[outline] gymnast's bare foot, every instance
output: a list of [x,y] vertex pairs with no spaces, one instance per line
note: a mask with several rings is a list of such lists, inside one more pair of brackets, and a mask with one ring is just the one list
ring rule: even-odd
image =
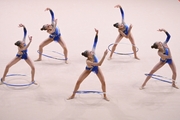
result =
[[138,89],[142,90],[145,89],[144,86],[142,86]]
[[68,64],[68,60],[66,58],[65,63]]
[[4,84],[3,83],[3,81],[1,77],[0,85]]
[[113,57],[109,57],[108,60],[111,60],[112,58]]
[[104,100],[109,101],[111,101],[106,97],[104,97]]
[[180,89],[174,84],[171,86],[177,89]]
[[74,99],[75,96],[73,95],[71,96],[66,100],[69,100]]
[[133,58],[136,58],[134,59],[140,60],[137,56]]
[[33,79],[32,82],[34,85],[38,85]]
[[4,80],[5,82],[5,78],[1,78],[0,85],[4,84],[3,83]]
[[35,59],[35,62],[42,61],[41,57],[40,59],[39,57],[36,61]]

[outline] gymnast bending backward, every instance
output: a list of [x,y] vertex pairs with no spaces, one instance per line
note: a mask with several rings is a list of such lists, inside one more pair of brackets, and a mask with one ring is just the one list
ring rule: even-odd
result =
[[92,72],[94,72],[96,74],[100,81],[102,86],[102,89],[104,97],[105,100],[109,101],[106,95],[106,86],[104,77],[102,72],[99,66],[101,66],[108,52],[109,51],[105,50],[104,54],[100,61],[98,63],[98,61],[95,55],[95,50],[98,39],[98,31],[99,30],[95,29],[96,35],[95,37],[92,51],[87,50],[83,52],[82,51],[82,55],[87,58],[86,63],[87,65],[85,69],[81,75],[80,76],[76,83],[73,93],[68,99],[72,99],[74,98],[76,93],[80,86],[80,85],[88,75]]
[[[38,84],[36,83],[35,83],[34,78],[35,72],[35,68],[27,53],[27,49],[32,41],[32,36],[28,36],[29,40],[29,44],[28,42],[27,46],[25,41],[27,32],[26,28],[23,24],[19,24],[19,27],[23,27],[24,32],[24,36],[22,41],[18,41],[14,44],[17,46],[18,46],[18,53],[17,53],[15,58],[8,64],[6,66],[3,76],[1,80],[2,82],[5,81],[5,78],[8,72],[10,67],[14,65],[22,59],[24,59],[31,68],[31,81],[35,84]],[[20,67],[22,67],[21,65]]]
[[67,56],[68,52],[66,45],[62,38],[59,28],[57,26],[57,19],[54,18],[54,13],[50,8],[46,8],[45,11],[48,11],[49,9],[52,18],[51,23],[52,24],[48,24],[42,25],[44,26],[40,29],[42,30],[46,30],[48,34],[49,33],[50,34],[49,37],[50,38],[48,38],[39,45],[39,56],[37,60],[34,61],[41,61],[42,59],[43,47],[44,47],[50,43],[54,41],[58,42],[61,46],[63,48],[64,52],[63,51],[65,58],[65,63],[68,63],[67,59],[68,60]]
[[167,63],[171,69],[173,74],[172,75],[172,87],[177,88],[178,90],[178,88],[175,83],[177,74],[176,69],[176,67],[172,58],[171,54],[170,49],[167,44],[170,39],[171,36],[170,35],[165,29],[160,29],[157,31],[162,32],[163,30],[167,36],[167,37],[165,41],[166,42],[161,43],[163,42],[156,42],[150,47],[153,48],[158,49],[158,55],[160,56],[160,60],[154,67],[150,72],[146,78],[144,82],[140,88],[140,89],[144,89],[144,88],[146,84],[153,74],[154,73],[163,66]]
[[115,8],[119,8],[122,16],[122,22],[120,23],[116,23],[112,25],[117,28],[119,33],[119,34],[116,39],[114,45],[113,44],[112,48],[109,58],[108,58],[109,60],[112,59],[112,56],[118,44],[122,39],[124,37],[130,40],[130,41],[132,45],[132,49],[134,54],[134,58],[137,59],[139,59],[137,56],[135,42],[131,32],[132,26],[131,24],[129,27],[125,24],[124,17],[124,12],[121,6],[120,5],[116,5]]

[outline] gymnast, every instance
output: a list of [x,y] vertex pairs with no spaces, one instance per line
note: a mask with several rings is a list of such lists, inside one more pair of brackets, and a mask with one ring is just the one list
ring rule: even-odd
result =
[[4,72],[2,79],[1,77],[1,82],[4,82],[5,80],[5,78],[9,70],[9,68],[18,62],[22,59],[24,59],[31,68],[31,79],[32,83],[36,84],[38,83],[35,83],[34,78],[35,72],[35,68],[27,53],[27,49],[31,43],[32,39],[32,36],[28,36],[29,40],[29,44],[28,42],[27,46],[25,41],[27,32],[26,28],[23,24],[19,24],[19,27],[23,27],[24,32],[24,36],[22,41],[18,41],[14,44],[17,46],[18,46],[18,53],[17,53],[15,58],[8,64],[7,65]]
[[132,26],[131,24],[129,27],[125,24],[124,17],[124,12],[121,6],[120,5],[116,5],[115,8],[120,8],[120,10],[122,17],[122,22],[120,23],[116,23],[112,25],[117,28],[118,28],[119,34],[116,39],[114,44],[112,48],[112,50],[108,59],[110,60],[111,59],[113,54],[115,50],[117,45],[122,39],[124,37],[130,40],[130,41],[132,45],[132,49],[134,54],[134,58],[137,59],[139,59],[137,56],[135,44],[135,42],[131,32]]
[[167,36],[166,40],[164,41],[166,42],[161,43],[163,42],[156,42],[150,47],[153,48],[158,49],[158,55],[160,56],[160,60],[154,67],[150,72],[146,78],[144,82],[140,88],[140,89],[144,89],[144,87],[153,74],[154,73],[163,66],[167,63],[168,63],[171,69],[173,74],[172,77],[172,87],[177,88],[178,90],[178,88],[175,83],[176,77],[177,76],[176,67],[173,60],[172,59],[171,53],[169,48],[167,44],[171,36],[170,35],[165,29],[160,29],[157,31],[162,32],[163,30]]
[[86,63],[87,65],[85,69],[81,75],[80,76],[75,86],[73,93],[68,99],[72,99],[74,98],[76,93],[80,86],[80,85],[87,76],[92,72],[94,72],[98,77],[101,83],[102,87],[102,89],[104,97],[105,100],[109,101],[107,97],[106,96],[106,86],[104,77],[102,72],[99,66],[101,66],[108,52],[109,51],[105,50],[104,54],[100,61],[98,63],[98,61],[95,55],[95,50],[98,39],[98,31],[99,30],[95,29],[96,35],[95,37],[93,46],[92,51],[87,50],[83,52],[82,53],[83,56],[87,58]]
[[46,8],[45,11],[48,11],[49,9],[52,19],[51,24],[47,24],[43,25],[44,26],[40,29],[42,30],[46,30],[48,34],[49,33],[50,34],[49,37],[50,38],[48,38],[39,45],[39,58],[36,60],[34,61],[41,61],[42,59],[43,47],[44,47],[53,41],[55,41],[59,43],[62,47],[64,51],[65,61],[65,63],[69,63],[67,61],[68,58],[67,57],[68,51],[66,46],[63,40],[59,29],[56,25],[57,25],[57,19],[54,18],[54,14],[52,10],[50,8]]

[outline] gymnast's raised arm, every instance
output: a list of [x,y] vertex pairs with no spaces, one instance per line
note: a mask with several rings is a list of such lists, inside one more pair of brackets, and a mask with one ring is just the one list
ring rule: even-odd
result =
[[98,33],[99,31],[95,28],[96,35],[95,36],[93,45],[92,50],[94,53],[95,51],[98,40]]
[[54,13],[50,8],[46,8],[45,11],[48,11],[49,10],[51,15],[51,19],[52,25],[55,19],[54,16]]
[[23,27],[24,34],[23,39],[24,43],[26,38],[27,33],[27,29],[26,28],[23,24],[19,24],[19,27]]
[[167,36],[166,41],[165,39],[164,44],[167,44],[169,41],[171,36],[170,35],[165,29],[159,29],[158,31],[162,32],[163,30]]
[[125,24],[124,17],[124,12],[121,6],[120,5],[116,5],[115,8],[120,8],[121,15],[122,19],[122,23]]
[[51,15],[51,23],[53,27],[53,30],[51,31],[55,31],[55,30],[57,23],[57,19],[55,19],[54,15],[54,11],[53,13],[52,9],[48,8],[46,8],[45,11],[49,11]]

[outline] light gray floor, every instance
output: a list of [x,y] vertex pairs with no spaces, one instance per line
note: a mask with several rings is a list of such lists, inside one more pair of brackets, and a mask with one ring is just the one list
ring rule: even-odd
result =
[[[19,89],[0,85],[0,120],[153,120],[179,120],[180,102],[180,90],[172,88],[170,84],[151,79],[144,90],[138,90],[146,77],[144,74],[149,72],[152,68],[159,60],[156,50],[153,50],[149,47],[156,41],[164,41],[167,36],[163,33],[156,32],[160,28],[165,28],[172,36],[169,43],[175,64],[176,64],[178,77],[180,68],[179,41],[180,19],[179,15],[180,7],[180,2],[177,0],[111,0],[107,1],[101,0],[14,0],[0,0],[0,13],[1,17],[0,36],[0,72],[2,77],[6,64],[16,56],[17,48],[14,44],[17,40],[21,40],[23,35],[22,28],[18,28],[18,24],[22,23],[26,25],[29,35],[33,35],[33,41],[29,48],[29,56],[34,61],[38,56],[37,50],[40,43],[48,37],[48,33],[39,31],[43,24],[50,23],[51,18],[49,12],[44,12],[46,7],[52,8],[58,21],[58,25],[61,30],[62,36],[69,50],[69,63],[68,65],[63,62],[43,57],[43,61],[39,62],[33,62],[36,68],[36,72],[35,79],[39,85]],[[121,21],[120,11],[113,6],[117,4],[121,4],[124,10],[126,23],[134,25],[132,31],[136,44],[139,49],[138,55],[141,60],[136,60],[131,56],[122,56],[114,54],[112,61],[105,60],[101,68],[105,77],[107,86],[107,95],[111,102],[104,101],[101,95],[95,94],[85,94],[77,95],[75,99],[69,101],[65,100],[71,95],[75,84],[79,76],[85,68],[85,58],[81,56],[81,52],[87,49],[91,49],[95,33],[94,28],[99,29],[99,39],[96,51],[97,57],[101,58],[105,49],[107,49],[108,45],[114,42],[118,34],[117,30],[112,25],[116,22]],[[11,68],[8,74],[16,73],[28,75],[24,77],[7,77],[7,82],[25,82],[30,81],[30,67],[22,60]],[[100,83],[96,75],[92,73],[81,85],[80,90],[94,90],[101,91]],[[168,65],[166,65],[155,74],[157,74],[171,78],[172,73]],[[43,49],[47,51],[54,50],[62,53],[62,48],[54,42]],[[124,50],[128,47],[127,51],[131,52],[130,45],[120,44],[117,49],[119,52]],[[130,43],[128,39],[123,39],[121,43]],[[179,79],[177,76],[177,84],[180,88]]]

